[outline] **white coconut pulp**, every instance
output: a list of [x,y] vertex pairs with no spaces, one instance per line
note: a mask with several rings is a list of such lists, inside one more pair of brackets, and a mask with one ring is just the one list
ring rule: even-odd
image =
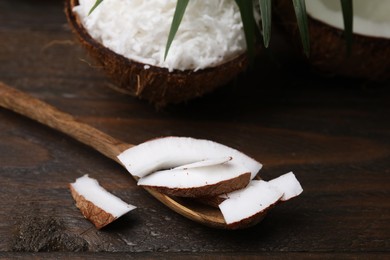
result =
[[[353,25],[353,29],[354,33],[362,35],[375,37],[390,38],[390,0],[353,0],[353,7],[354,16]],[[313,18],[336,28],[344,30],[343,18],[341,8],[340,0],[307,0],[306,5],[307,13]]]
[[266,210],[279,201],[286,201],[295,197],[301,194],[303,190],[301,185],[292,172],[289,172],[267,182],[262,180],[252,180],[245,188],[226,194],[220,195],[221,198],[225,199],[219,206],[225,220],[228,225],[242,221],[242,220],[250,218]]
[[181,24],[165,61],[164,56],[165,48],[177,0],[104,0],[89,17],[88,13],[96,0],[79,0],[80,5],[75,7],[74,10],[91,36],[109,49],[130,59],[147,64],[167,68],[171,71],[175,69],[182,70],[197,70],[216,66],[237,56],[246,50],[246,45],[240,13],[234,0],[214,0],[210,1],[200,0],[190,0]]
[[110,214],[115,218],[119,218],[119,217],[136,208],[136,207],[123,201],[100,186],[97,180],[89,177],[87,174],[75,180],[75,182],[70,184],[77,193],[85,198],[85,199],[106,212]]
[[303,190],[299,182],[296,178],[292,171],[269,181],[269,184],[281,191],[283,192],[283,196],[279,199],[282,201],[286,201],[292,198],[297,196],[303,192]]
[[264,181],[260,180],[252,180],[246,188],[241,190],[235,191],[227,194],[227,199],[222,202],[219,207],[224,217],[226,223],[229,225],[251,217],[267,209],[272,205],[276,203],[282,196],[283,192],[274,187],[268,183]]
[[[207,167],[195,168],[191,170],[199,169],[206,172],[210,168],[217,168],[222,167],[226,169],[234,167],[237,170],[251,173],[251,178],[254,178],[263,165],[241,152],[237,150],[221,144],[208,140],[198,139],[187,137],[165,137],[151,140],[128,149],[119,155],[118,158],[121,162],[132,175],[141,178],[149,174],[162,170],[166,170],[185,165],[205,160],[215,160],[215,158],[232,157],[230,161],[222,160],[221,162],[212,164]],[[215,165],[222,163],[222,165]],[[175,170],[171,170],[173,173]]]
[[175,189],[204,187],[203,186],[216,184],[227,180],[231,180],[237,178],[242,175],[249,172],[248,170],[240,165],[225,163],[226,164],[211,165],[203,167],[187,168],[183,168],[160,171],[155,172],[138,180],[138,185],[144,186],[165,187]]

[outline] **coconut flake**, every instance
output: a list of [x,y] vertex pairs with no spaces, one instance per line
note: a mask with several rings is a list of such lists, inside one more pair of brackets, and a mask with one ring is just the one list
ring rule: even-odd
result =
[[229,157],[224,156],[226,157],[214,158],[208,159],[188,164],[187,164],[173,168],[172,170],[186,170],[192,168],[208,167],[211,166],[220,165],[232,160],[232,157],[228,156]]
[[75,182],[70,184],[71,193],[76,202],[76,206],[81,210],[82,214],[94,224],[97,228],[101,228],[130,211],[137,207],[126,203],[119,198],[110,193],[100,186],[97,180],[90,178],[87,174],[82,177],[78,178]]
[[290,172],[269,181],[270,186],[271,185],[280,191],[284,193],[280,200],[285,201],[295,197],[299,195],[303,192],[303,189],[301,185],[293,173],[294,172]]
[[225,220],[228,225],[232,225],[253,217],[265,211],[279,200],[283,196],[283,192],[282,192],[271,185],[267,182],[262,180],[252,180],[246,188],[229,193],[225,196],[227,197],[219,206]]
[[246,51],[246,45],[240,13],[234,0],[215,0],[211,1],[197,0],[190,0],[186,11],[166,59],[164,61],[164,52],[171,23],[177,0],[110,0],[104,1],[96,8],[92,14],[88,15],[91,7],[95,4],[95,0],[79,0],[80,5],[75,7],[74,12],[79,16],[82,23],[92,37],[113,51],[130,59],[147,64],[167,68],[171,71],[175,69],[182,70],[197,70],[216,66],[231,59]]
[[183,169],[176,169],[160,171],[155,172],[144,177],[140,179],[137,184],[140,185],[157,186],[173,188],[192,188],[210,185],[236,177],[247,172],[245,171],[247,170],[237,165],[227,163],[227,164],[204,167]]
[[187,137],[164,137],[145,142],[126,150],[117,157],[121,162],[132,175],[140,178],[157,171],[168,169],[209,159],[215,158],[216,156],[225,157],[232,157],[232,160],[227,163],[241,167],[251,174],[251,179],[254,178],[263,165],[241,152],[237,150],[221,144],[212,141]]

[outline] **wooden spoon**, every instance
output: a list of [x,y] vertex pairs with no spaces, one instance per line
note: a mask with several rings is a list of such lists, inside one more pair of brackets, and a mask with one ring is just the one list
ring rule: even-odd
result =
[[[32,119],[68,135],[84,144],[89,146],[111,159],[119,163],[117,156],[122,152],[134,146],[133,144],[129,144],[118,140],[84,123],[79,122],[72,116],[60,111],[52,106],[27,94],[12,88],[8,86],[4,83],[0,82],[0,106]],[[266,212],[254,218],[233,226],[227,225],[219,209],[189,200],[182,198],[168,196],[150,189],[144,188],[154,197],[174,211],[190,219],[205,225],[216,228],[231,229],[245,228],[257,224],[265,216]]]

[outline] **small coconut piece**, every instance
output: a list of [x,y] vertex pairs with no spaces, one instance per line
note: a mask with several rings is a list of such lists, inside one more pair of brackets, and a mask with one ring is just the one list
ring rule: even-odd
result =
[[[286,201],[291,199],[299,195],[303,192],[303,189],[293,172],[289,172],[267,182],[284,194],[280,199],[280,201]],[[197,201],[210,206],[217,207],[230,196],[227,194],[222,194],[217,196],[210,196],[197,198]]]
[[246,226],[247,223],[255,224],[262,220],[268,210],[275,204],[276,204],[283,195],[283,192],[273,186],[267,182],[262,180],[252,180],[246,188],[232,192],[226,195],[226,199],[219,205],[219,207],[228,226],[234,229],[242,226]]
[[99,229],[109,224],[123,215],[136,208],[135,206],[126,203],[119,198],[110,193],[100,186],[97,180],[96,180],[85,175],[79,178],[74,182],[69,185],[72,196],[76,202],[76,205],[80,210],[85,218],[89,220]]
[[243,188],[248,185],[251,179],[251,174],[244,168],[239,165],[227,162],[227,163],[202,167],[188,168],[181,168],[155,172],[140,179],[139,178],[138,185],[159,191],[160,192],[169,195],[183,197],[191,197],[214,196]]
[[161,170],[165,170],[193,163],[216,158],[216,156],[220,157],[233,158],[227,163],[230,165],[235,165],[245,169],[242,173],[249,172],[251,176],[250,178],[253,179],[261,168],[262,164],[241,152],[237,150],[221,144],[208,140],[185,137],[164,137],[148,141],[128,149],[120,154],[118,158],[130,173],[137,178],[141,178],[151,173]]
[[269,181],[269,184],[279,190],[279,191],[283,192],[283,196],[279,199],[282,201],[286,201],[299,195],[303,192],[303,189],[301,185],[293,173],[294,172],[290,172]]

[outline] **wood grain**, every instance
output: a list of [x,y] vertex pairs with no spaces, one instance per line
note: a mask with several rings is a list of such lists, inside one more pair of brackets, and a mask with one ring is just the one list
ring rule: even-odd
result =
[[[159,136],[172,135],[211,139],[236,148],[265,163],[260,175],[267,180],[292,170],[303,185],[304,193],[297,199],[274,208],[260,224],[250,229],[234,232],[211,229],[192,222],[169,210],[137,186],[120,165],[66,136],[5,110],[0,110],[0,257],[9,258],[23,257],[72,258],[157,258],[208,257],[288,259],[388,259],[390,252],[390,83],[374,83],[334,77],[324,77],[313,72],[295,56],[277,31],[273,31],[271,46],[277,65],[265,54],[254,67],[235,82],[204,98],[158,111],[146,103],[118,93],[109,88],[110,81],[91,63],[83,49],[77,44],[67,26],[62,1],[0,0],[0,80],[43,100],[72,115],[77,119],[129,143],[138,143]],[[99,231],[84,219],[74,204],[67,185],[86,173],[95,178],[109,191],[139,208]],[[23,236],[22,230],[38,230],[28,236]],[[45,230],[46,240],[39,236],[41,230]],[[54,251],[58,252],[38,253],[34,251]]]

